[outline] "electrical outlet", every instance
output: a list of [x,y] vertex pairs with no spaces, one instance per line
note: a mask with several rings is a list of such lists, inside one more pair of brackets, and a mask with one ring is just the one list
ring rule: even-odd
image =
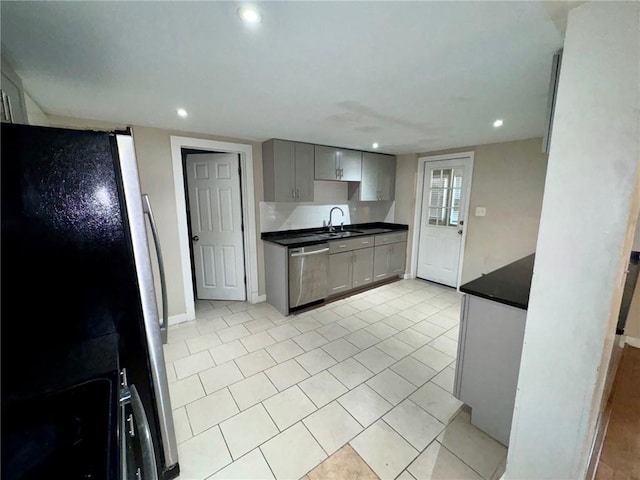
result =
[[475,216],[478,217],[484,217],[486,214],[486,208],[484,207],[476,207],[475,210]]

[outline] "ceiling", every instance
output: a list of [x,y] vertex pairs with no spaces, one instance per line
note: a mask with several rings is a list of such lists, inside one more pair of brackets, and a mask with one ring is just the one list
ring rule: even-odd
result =
[[[241,2],[15,2],[1,1],[1,42],[30,95],[46,113],[236,137],[256,141],[279,138],[370,150],[372,142],[380,143],[380,151],[399,154],[432,151],[445,148],[543,136],[552,55],[563,45],[561,27],[545,1],[489,2],[374,2],[254,2],[262,15],[262,23],[249,27],[237,15]],[[184,120],[175,114],[179,106],[190,113]],[[491,126],[497,118],[505,120],[501,129]]]

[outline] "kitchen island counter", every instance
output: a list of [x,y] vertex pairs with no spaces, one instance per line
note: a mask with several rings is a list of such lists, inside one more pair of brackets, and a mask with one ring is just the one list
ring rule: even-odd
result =
[[508,445],[509,441],[523,342],[535,254],[531,254],[460,286],[460,291],[465,294],[462,303],[454,395],[472,408],[470,422],[504,445]]
[[529,296],[533,272],[533,267],[535,258],[535,254],[531,254],[527,256],[460,286],[460,291],[465,293],[522,309],[526,310],[528,306]]

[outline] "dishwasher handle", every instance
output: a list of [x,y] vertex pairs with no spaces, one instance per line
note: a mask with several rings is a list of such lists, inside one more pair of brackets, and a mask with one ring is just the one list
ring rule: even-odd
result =
[[324,253],[329,251],[329,248],[325,248],[323,249],[307,252],[292,253],[291,252],[290,257],[300,257],[314,255]]

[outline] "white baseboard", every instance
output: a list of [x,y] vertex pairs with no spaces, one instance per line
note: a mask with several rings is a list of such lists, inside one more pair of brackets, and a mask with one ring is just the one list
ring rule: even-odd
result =
[[188,314],[184,313],[183,314],[173,315],[168,317],[168,323],[169,325],[173,325],[185,322],[189,320],[187,315]]
[[636,348],[640,348],[640,338],[630,337],[631,336],[626,336],[625,339],[625,343],[629,344],[631,346]]
[[266,294],[260,295],[256,294],[258,293],[253,293],[251,297],[250,303],[254,304],[259,303],[265,302],[266,300]]
[[410,279],[414,278],[410,273],[406,273],[404,274],[403,274],[402,278],[405,279]]

